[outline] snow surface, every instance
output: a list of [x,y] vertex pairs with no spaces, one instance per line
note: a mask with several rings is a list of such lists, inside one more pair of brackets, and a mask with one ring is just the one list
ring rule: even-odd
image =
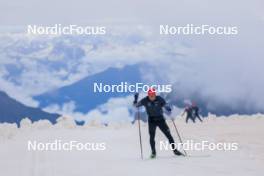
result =
[[[263,175],[264,153],[264,130],[263,126],[264,122],[264,115],[243,116],[217,117],[210,115],[203,123],[189,124],[185,124],[183,119],[176,119],[175,121],[180,132],[184,140],[191,139],[196,141],[207,140],[217,142],[238,142],[239,146],[237,151],[189,151],[190,157],[177,157],[173,156],[171,151],[158,151],[158,155],[157,159],[153,160],[148,159],[150,153],[148,133],[146,124],[142,124],[144,161],[140,159],[137,123],[133,125],[126,123],[114,124],[110,124],[106,127],[97,122],[93,122],[88,125],[82,126],[76,126],[71,118],[67,117],[63,117],[58,120],[58,124],[52,125],[46,120],[33,123],[28,119],[21,120],[21,128],[18,129],[15,124],[0,124],[0,173],[4,176],[77,176],[86,175],[97,176],[106,175],[115,176],[124,175],[128,176],[155,175],[173,175],[182,176],[193,175],[197,176],[202,175],[221,175],[258,176]],[[65,141],[75,140],[85,142],[106,142],[106,151],[27,151],[27,143],[28,139],[46,142],[58,139]],[[160,140],[165,140],[165,137],[157,129],[156,144]],[[172,133],[177,142],[176,134],[171,122],[167,121],[171,129]]]

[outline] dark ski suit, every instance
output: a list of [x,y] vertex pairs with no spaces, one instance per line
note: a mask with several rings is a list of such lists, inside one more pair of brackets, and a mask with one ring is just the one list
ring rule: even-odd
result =
[[196,117],[202,122],[202,120],[199,115],[199,110],[198,106],[192,106],[193,114],[193,118],[195,121]]
[[[163,115],[163,111],[162,109],[164,106],[167,110],[168,107],[170,110],[169,106],[167,106],[165,101],[162,97],[158,96],[155,97],[157,98],[153,101],[149,100],[148,96],[142,99],[137,103],[135,105],[136,107],[143,106],[146,108],[146,111],[148,115],[148,127],[150,138],[150,144],[152,152],[152,154],[156,155],[155,142],[155,137],[156,129],[158,126],[163,133],[168,139],[173,148],[175,148],[174,140],[170,132],[168,125],[167,125]],[[174,153],[179,151],[175,150]]]
[[194,124],[195,122],[195,120],[193,114],[193,109],[190,107],[186,107],[184,111],[185,114],[186,112],[186,123],[188,123],[188,121],[190,118],[193,122]]

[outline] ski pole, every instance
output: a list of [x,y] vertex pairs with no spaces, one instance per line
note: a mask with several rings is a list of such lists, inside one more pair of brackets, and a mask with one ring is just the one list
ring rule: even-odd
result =
[[141,158],[143,161],[143,154],[142,145],[141,132],[140,118],[139,111],[139,107],[137,107],[137,118],[138,116],[137,120],[138,118],[138,124],[139,134],[140,146]]
[[[179,139],[182,145],[183,143],[181,137],[175,123],[173,119],[170,120],[172,121],[174,126]],[[183,150],[186,157],[187,155],[187,154],[185,150],[184,151],[184,147]]]

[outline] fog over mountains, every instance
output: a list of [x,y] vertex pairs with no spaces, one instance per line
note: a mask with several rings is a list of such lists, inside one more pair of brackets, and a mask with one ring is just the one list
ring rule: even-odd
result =
[[[170,37],[162,38],[156,35],[150,27],[142,27],[135,30],[123,29],[114,34],[108,34],[104,36],[27,36],[22,33],[1,33],[0,38],[0,89],[18,101],[28,106],[45,108],[47,110],[56,110],[51,112],[57,112],[64,113],[63,106],[68,104],[73,105],[70,109],[74,112],[86,114],[96,109],[102,114],[119,107],[124,102],[128,112],[131,105],[132,94],[126,93],[117,93],[100,95],[91,93],[92,84],[95,80],[111,84],[115,84],[124,81],[132,83],[144,81],[149,84],[157,83],[173,85],[173,92],[166,96],[171,103],[181,108],[187,103],[194,100],[201,108],[204,116],[209,112],[221,115],[227,115],[235,113],[251,114],[264,112],[264,102],[261,96],[264,85],[264,78],[258,76],[262,71],[263,60],[261,56],[263,52],[259,48],[261,41],[254,35],[255,43],[249,46],[239,45],[248,40],[245,30],[239,37],[229,38],[225,37],[221,39],[204,37],[201,41],[194,37],[190,39],[186,38],[175,39]],[[102,110],[94,108],[102,106],[106,107]],[[112,102],[118,101],[117,105]]]

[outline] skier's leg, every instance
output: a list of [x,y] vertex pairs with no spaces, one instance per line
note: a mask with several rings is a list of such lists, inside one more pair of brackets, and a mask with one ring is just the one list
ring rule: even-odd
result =
[[160,129],[164,134],[167,138],[168,139],[171,146],[175,155],[183,155],[181,152],[177,150],[174,140],[170,132],[170,130],[168,126],[169,125],[167,125],[165,120],[161,121],[158,123],[158,125]]
[[195,122],[195,117],[191,116],[193,117],[190,117],[194,124]]
[[185,122],[186,120],[186,123],[188,123],[189,117],[187,115]]
[[158,124],[158,125],[160,129],[167,138],[168,139],[170,144],[174,143],[174,140],[170,132],[168,125],[167,125],[165,120],[161,120],[163,121],[159,121]]
[[201,123],[202,121],[202,120],[200,116],[199,115],[198,113],[196,116],[200,121]]
[[149,129],[150,143],[151,148],[153,156],[154,155],[156,155],[155,142],[155,137],[156,127],[156,123],[152,122],[149,122],[148,125]]

